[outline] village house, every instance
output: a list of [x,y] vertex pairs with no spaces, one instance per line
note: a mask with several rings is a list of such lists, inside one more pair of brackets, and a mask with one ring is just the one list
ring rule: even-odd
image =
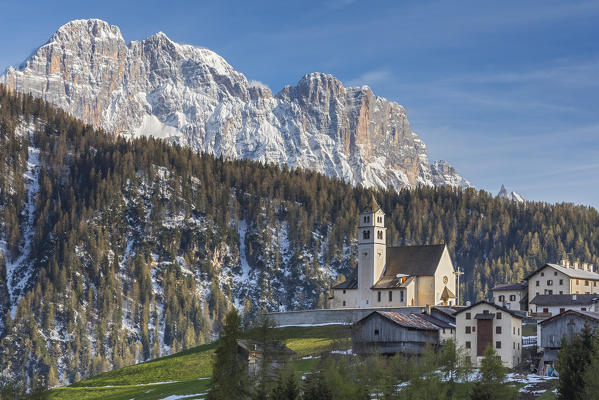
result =
[[519,364],[522,359],[522,321],[524,313],[517,311],[485,301],[483,301],[457,311],[456,316],[456,345],[465,349],[470,354],[473,366],[480,366],[484,352],[488,346],[492,346],[497,352],[505,367],[512,368]]
[[561,294],[555,295],[539,295],[530,301],[530,308],[532,311],[532,315],[544,317],[551,317],[568,310],[587,311],[599,312],[599,294]]
[[332,287],[332,295],[329,299],[329,308],[365,308],[440,305],[456,306],[456,280],[454,267],[446,245],[403,246],[387,247],[386,240],[385,215],[373,198],[371,205],[360,214],[358,238],[358,264],[357,273],[349,279]]
[[547,375],[550,370],[554,368],[561,345],[562,338],[565,337],[569,339],[581,332],[585,325],[589,326],[592,330],[599,327],[599,313],[587,311],[567,310],[566,311],[545,320],[539,323],[538,332],[538,350],[542,355],[539,366],[539,374]]
[[[565,261],[561,262],[567,265],[546,264],[530,274],[526,278],[528,285],[528,299],[530,301],[539,295],[574,294],[588,294],[599,293],[599,274],[593,271],[591,265],[585,263],[581,264],[576,263],[570,264]],[[528,310],[531,314],[536,311],[536,307],[529,304]]]
[[509,309],[527,311],[528,309],[528,282],[525,281],[520,283],[515,283],[501,284],[496,286],[492,289],[493,295],[493,300],[495,304],[503,306]]

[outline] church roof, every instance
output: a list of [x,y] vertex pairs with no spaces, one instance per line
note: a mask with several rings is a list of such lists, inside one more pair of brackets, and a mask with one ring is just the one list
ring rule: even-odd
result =
[[401,274],[412,276],[433,276],[438,266],[446,244],[439,244],[437,245],[403,246],[393,247],[388,247],[386,253],[386,266],[383,279],[386,277],[394,277]]
[[358,282],[357,277],[354,276],[344,281],[333,286],[332,289],[357,289],[358,287]]

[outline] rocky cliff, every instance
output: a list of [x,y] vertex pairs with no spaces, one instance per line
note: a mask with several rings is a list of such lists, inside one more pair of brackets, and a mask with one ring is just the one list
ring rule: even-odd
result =
[[12,90],[31,93],[55,104],[75,116],[115,134],[134,136],[152,135],[228,158],[242,158],[312,169],[357,185],[400,188],[422,185],[449,185],[466,187],[470,185],[448,164],[430,167],[425,144],[410,128],[405,109],[397,103],[375,96],[367,86],[346,88],[333,76],[321,73],[306,74],[295,86],[287,86],[274,96],[268,88],[249,81],[217,54],[207,49],[176,43],[160,32],[144,40],[126,44],[118,28],[100,20],[75,20],[63,26],[20,67],[8,69],[0,81]]

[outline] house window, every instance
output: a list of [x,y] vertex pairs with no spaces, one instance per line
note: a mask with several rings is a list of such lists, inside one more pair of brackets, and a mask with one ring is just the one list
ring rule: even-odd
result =
[[466,341],[465,343],[465,347],[466,349],[470,349],[471,347],[471,343],[470,341]]
[[547,280],[547,285],[550,286],[554,283],[553,282],[552,280]]
[[560,279],[559,281],[559,285],[563,285],[563,279]]
[[516,349],[516,342],[513,342],[513,349]]
[[517,344],[518,350],[520,350],[520,343]]
[[496,334],[500,334],[502,333],[502,329],[501,326],[497,326],[496,329]]
[[379,329],[375,329],[374,331],[374,335],[379,335]]
[[514,295],[510,295],[510,301],[515,301],[516,300],[516,296]]
[[582,307],[581,310],[582,311],[586,311],[586,307]]
[[379,230],[378,232],[377,230],[377,238],[379,239],[383,239],[383,231]]
[[503,302],[505,301],[505,297],[504,295],[500,295],[498,299],[500,301],[498,302]]
[[543,277],[544,276],[544,272],[541,272],[541,276]]
[[496,314],[496,318],[498,319],[502,319],[502,314],[501,312],[497,312]]
[[565,312],[565,308],[560,308],[560,313],[561,313]]
[[342,293],[345,294],[346,294],[346,290],[344,289]]
[[443,334],[445,334],[445,328],[443,328],[442,331]]
[[342,305],[345,306],[346,306],[346,301],[344,300]]
[[496,341],[496,347],[497,349],[501,349],[501,341]]
[[466,315],[466,320],[470,320],[471,318],[471,313],[467,312]]
[[518,332],[518,336],[520,336],[520,329],[518,326],[517,330]]
[[536,282],[536,286],[539,286],[539,281],[537,280]]
[[589,286],[589,281],[587,280],[585,280],[585,286]]
[[548,313],[548,311],[549,313],[548,308],[543,308],[543,313]]
[[390,303],[392,300],[392,296],[393,292],[391,291],[388,292],[388,297]]
[[554,271],[554,276],[557,276],[557,271]]
[[465,332],[466,334],[470,334],[471,332],[471,328],[470,326],[466,326],[465,328]]
[[370,231],[368,230],[364,230],[363,233],[363,239],[369,239],[370,237]]
[[579,285],[579,280],[577,279],[576,281],[576,285]]
[[377,301],[380,302],[381,302],[381,293],[379,290],[377,293]]
[[400,290],[400,302],[402,302],[403,304],[404,300],[404,291],[402,290]]
[[513,335],[517,334],[516,333],[516,329],[517,328],[513,327]]
[[476,327],[474,326],[472,326],[472,331],[473,333],[476,332]]

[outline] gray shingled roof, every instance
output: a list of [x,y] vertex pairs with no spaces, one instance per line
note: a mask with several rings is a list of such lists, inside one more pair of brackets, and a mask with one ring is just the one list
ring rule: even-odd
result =
[[549,322],[569,315],[576,314],[577,314],[585,318],[597,321],[599,321],[599,313],[587,311],[569,310],[567,310],[564,312],[556,315],[546,319],[540,322],[541,325],[544,325]]
[[407,315],[393,312],[379,311],[375,312],[390,320],[396,324],[404,327],[413,329],[432,330],[438,330],[439,326],[436,325],[423,318],[419,315],[411,313]]
[[525,289],[528,287],[528,283],[526,280],[525,282],[517,283],[509,283],[496,285],[496,286],[491,290],[496,291],[521,290]]
[[515,310],[509,309],[486,300],[482,300],[478,302],[469,306],[457,310],[456,315],[471,309],[477,306],[482,303],[490,305],[497,309],[504,311],[510,314],[515,317],[523,319],[526,315],[526,311]]
[[571,305],[590,305],[599,300],[599,294],[565,294],[559,295],[538,295],[533,298],[530,302],[530,304],[534,304],[538,306],[548,306]]
[[594,272],[580,269],[569,268],[561,265],[547,263],[535,271],[527,275],[525,278],[526,280],[543,269],[549,267],[553,268],[556,270],[565,274],[571,278],[582,279],[599,280],[599,274]]

